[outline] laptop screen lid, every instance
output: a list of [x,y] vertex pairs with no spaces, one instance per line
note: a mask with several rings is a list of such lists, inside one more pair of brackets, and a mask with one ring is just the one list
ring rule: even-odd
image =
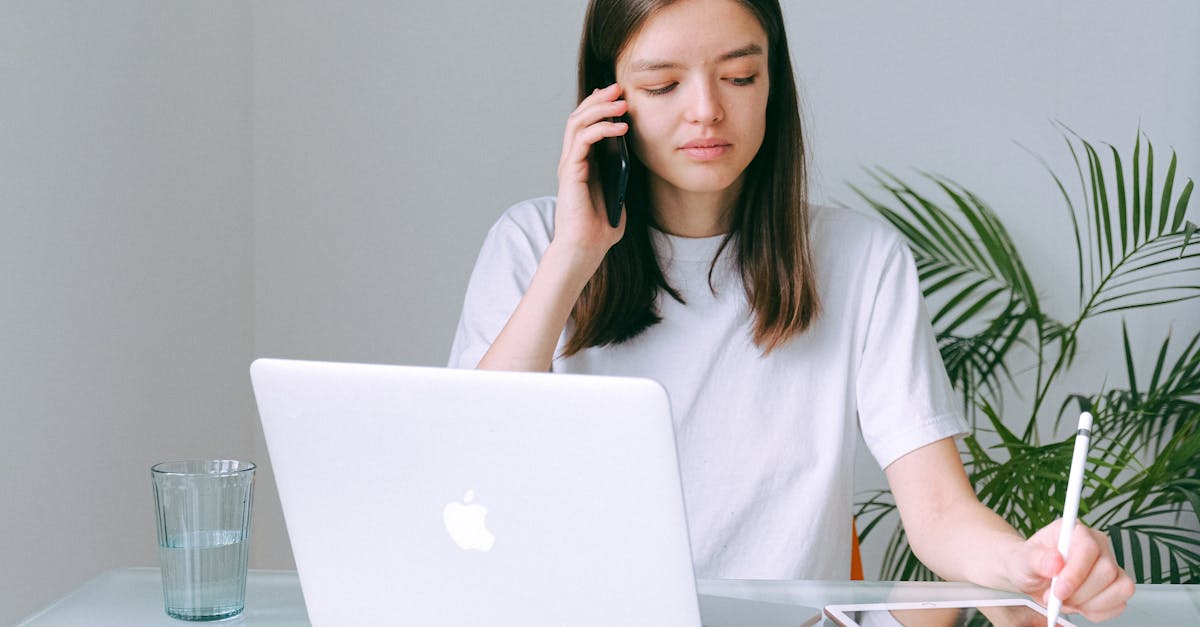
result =
[[519,373],[260,359],[251,366],[253,385],[308,612],[314,625],[375,624],[503,625],[699,625],[699,618],[671,416],[665,390],[651,380],[542,373]]

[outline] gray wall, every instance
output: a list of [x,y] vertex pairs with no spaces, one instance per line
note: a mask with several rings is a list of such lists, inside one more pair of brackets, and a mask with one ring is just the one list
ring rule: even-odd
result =
[[[245,372],[254,355],[438,365],[445,359],[468,273],[485,230],[504,208],[522,198],[553,193],[562,124],[574,101],[574,60],[584,2],[430,3],[388,2],[24,2],[0,0],[0,257],[2,264],[0,437],[7,471],[0,476],[0,563],[19,565],[0,572],[0,625],[16,619],[107,568],[155,563],[147,466],[155,460],[194,455],[245,456],[264,464],[255,513],[254,567],[290,567],[291,559]],[[1163,0],[1147,3],[1025,0],[992,6],[926,0],[902,2],[785,2],[791,42],[810,125],[817,202],[851,201],[845,181],[865,182],[861,166],[877,164],[908,174],[914,166],[944,173],[978,192],[1006,219],[1056,312],[1073,306],[1068,224],[1050,179],[1015,139],[1065,169],[1068,155],[1049,120],[1059,118],[1087,137],[1129,149],[1139,123],[1161,150],[1173,145],[1185,172],[1200,173],[1200,5],[1192,0]],[[1196,332],[1200,310],[1194,303],[1130,322],[1135,341],[1155,346],[1168,323],[1179,338]],[[1122,376],[1117,352],[1095,348],[1070,383],[1083,390]],[[1102,340],[1120,326],[1113,318],[1091,331]],[[878,472],[864,459],[864,486],[878,482]]]
[[[445,365],[466,281],[485,230],[504,207],[528,196],[552,193],[562,131],[557,127],[574,106],[573,67],[583,3],[521,0],[501,3],[259,2],[255,5],[254,56],[255,314],[255,351],[258,356]],[[264,563],[293,567],[275,493],[261,490],[255,522],[279,531],[259,538]],[[532,28],[533,16],[559,28]],[[260,433],[256,457],[268,459]]]
[[161,459],[214,455],[251,457],[256,417],[245,371],[253,352],[250,70],[250,6],[237,0],[178,3],[127,0],[120,2],[0,2],[0,330],[0,624],[9,624],[100,572],[117,566],[154,564],[157,558],[148,466]]

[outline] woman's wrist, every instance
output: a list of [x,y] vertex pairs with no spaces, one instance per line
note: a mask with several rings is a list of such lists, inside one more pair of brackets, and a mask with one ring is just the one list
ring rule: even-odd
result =
[[554,239],[544,252],[539,265],[539,272],[548,271],[574,288],[571,300],[572,304],[587,283],[596,272],[608,249],[600,249],[564,243]]
[[576,259],[576,255],[570,248],[552,245],[545,250],[529,286],[509,319],[479,363],[478,368],[526,371],[545,371],[550,369],[558,338],[565,326],[573,307],[588,279],[586,259]]

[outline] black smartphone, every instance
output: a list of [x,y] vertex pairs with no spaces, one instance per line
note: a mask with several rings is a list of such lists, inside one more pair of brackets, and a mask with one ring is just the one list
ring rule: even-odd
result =
[[[608,219],[612,227],[618,227],[627,189],[630,165],[626,137],[622,135],[601,140],[596,161],[599,170]],[[609,119],[614,122],[628,122],[628,116],[621,116]],[[605,86],[615,81],[610,80]]]

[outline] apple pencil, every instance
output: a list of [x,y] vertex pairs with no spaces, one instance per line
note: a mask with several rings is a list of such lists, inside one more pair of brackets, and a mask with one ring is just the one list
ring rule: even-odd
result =
[[[1086,462],[1094,416],[1085,411],[1080,415],[1068,480],[1064,510],[1057,548],[1065,564],[1074,527],[1076,522],[1081,494],[1083,474]],[[1047,619],[1048,627],[1056,625],[1061,610],[1062,602],[1053,591],[1058,578],[1057,574],[1052,580],[1050,589]]]

